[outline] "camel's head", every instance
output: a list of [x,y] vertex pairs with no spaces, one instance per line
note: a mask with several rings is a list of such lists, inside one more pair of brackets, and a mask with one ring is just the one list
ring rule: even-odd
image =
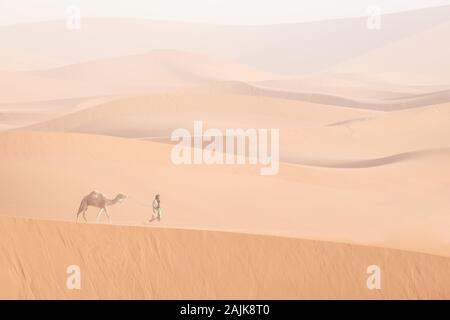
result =
[[119,203],[126,199],[128,197],[124,194],[120,193],[117,195],[117,199]]

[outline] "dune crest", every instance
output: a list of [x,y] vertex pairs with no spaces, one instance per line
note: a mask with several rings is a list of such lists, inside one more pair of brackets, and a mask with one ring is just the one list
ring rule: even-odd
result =
[[[278,74],[298,75],[319,72],[363,54],[431,28],[447,21],[450,14],[450,6],[436,7],[383,15],[383,28],[376,32],[366,29],[366,17],[298,23],[255,26],[230,26],[158,21],[139,19],[117,19],[111,18],[83,19],[83,28],[77,32],[70,32],[63,20],[0,27],[0,37],[5,45],[0,53],[0,70],[11,71],[22,71],[52,68],[94,60],[139,54],[157,49],[170,49],[203,53],[207,55],[218,56],[246,65]],[[446,33],[433,36],[441,41],[447,41]],[[440,56],[440,63],[445,63],[446,57]],[[310,41],[312,36],[322,41]]]
[[450,45],[448,41],[441,41],[450,34],[450,23],[448,20],[442,23],[418,33],[373,50],[337,65],[330,69],[330,71],[339,72],[349,72],[369,75],[392,81],[403,83],[421,85],[450,85],[450,64],[447,58],[450,54]]
[[[450,283],[450,259],[436,256],[402,251],[296,239],[220,232],[117,226],[84,225],[71,223],[42,221],[26,219],[0,218],[0,298],[9,299],[242,299],[448,299]],[[79,266],[81,275],[81,290],[69,290],[66,286],[67,277],[66,268],[71,265]],[[369,290],[366,284],[368,276],[366,268],[374,264],[381,268],[381,290]]]
[[[0,103],[9,103],[64,99],[85,98],[84,97],[142,93],[150,91],[163,90],[174,87],[207,83],[213,81],[259,81],[269,79],[278,78],[278,76],[236,63],[226,59],[217,58],[201,54],[172,50],[153,50],[148,53],[97,60],[50,69],[24,72],[0,72],[0,84],[4,90],[0,98]],[[39,82],[39,86],[34,85]]]

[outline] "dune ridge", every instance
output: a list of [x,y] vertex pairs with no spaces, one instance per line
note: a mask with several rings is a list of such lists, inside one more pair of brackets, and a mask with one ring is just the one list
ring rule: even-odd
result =
[[[209,56],[202,54],[173,50],[154,50],[147,53],[92,61],[45,70],[21,72],[0,72],[0,84],[4,90],[0,98],[0,103],[11,103],[82,98],[94,96],[101,96],[127,94],[136,94],[160,90],[166,90],[174,87],[206,83],[213,81],[237,80],[242,81],[256,81],[280,77],[275,75],[242,65],[229,60]],[[39,82],[39,86],[34,85]]]
[[[93,61],[46,70],[17,73],[6,72],[0,73],[0,84],[6,89],[0,101],[6,103],[80,98],[90,96],[100,96],[124,94],[133,95],[176,88],[197,86],[194,91],[202,92],[272,97],[293,100],[346,107],[386,111],[398,110],[442,103],[450,101],[450,86],[438,87],[434,90],[430,87],[404,86],[385,84],[381,87],[372,85],[367,87],[361,80],[330,79],[326,74],[307,78],[290,78],[265,72],[229,61],[191,53],[172,50],[156,50],[146,54],[120,57],[111,59]],[[41,85],[37,88],[31,84],[38,82]],[[350,81],[350,84],[344,85],[345,81]]]
[[56,119],[30,126],[26,130],[65,131],[70,131],[101,134],[137,138],[152,136],[168,136],[173,129],[180,127],[191,127],[194,120],[202,120],[215,127],[284,127],[317,126],[327,124],[336,120],[343,120],[364,115],[376,115],[376,112],[346,108],[340,108],[333,106],[254,95],[231,94],[216,92],[199,92],[189,90],[167,93],[156,93],[127,97],[99,105]]
[[[155,49],[174,49],[184,51],[198,52],[233,60],[240,63],[271,72],[297,75],[319,72],[357,56],[428,29],[448,20],[450,6],[437,7],[383,15],[383,28],[374,33],[366,28],[366,17],[288,24],[261,26],[227,26],[155,21],[139,19],[83,19],[83,28],[77,32],[68,31],[64,20],[0,27],[0,38],[7,44],[0,53],[0,70],[11,71],[44,69],[88,61],[142,53]],[[327,41],[310,41],[312,34]],[[322,54],[325,52],[333,52],[333,54]]]
[[[150,94],[110,101],[64,116],[24,128],[28,130],[63,132],[75,132],[123,137],[171,143],[169,138],[173,130],[180,128],[192,129],[194,120],[202,120],[207,128],[278,128],[280,132],[280,159],[285,162],[310,165],[351,166],[356,163],[358,167],[366,161],[375,161],[401,154],[423,150],[444,149],[449,147],[448,140],[441,138],[450,135],[448,124],[450,108],[448,103],[396,111],[389,113],[302,102],[269,97],[199,92],[189,92],[178,92]],[[422,133],[414,139],[410,138],[413,131]]]
[[433,27],[422,31],[373,50],[332,67],[329,71],[340,72],[346,72],[376,76],[382,79],[386,79],[397,82],[421,85],[426,84],[443,84],[450,85],[450,65],[447,58],[450,53],[450,46],[448,41],[439,41],[450,34],[450,23],[448,19]]
[[[448,299],[450,295],[450,259],[441,257],[403,251],[287,238],[217,232],[119,226],[105,226],[43,221],[31,219],[0,218],[0,297],[4,299],[164,299],[330,299]],[[81,290],[66,289],[67,270],[68,265],[79,265],[81,274]],[[368,275],[366,271],[369,265],[378,265],[381,269],[381,290],[369,290],[366,285]],[[40,259],[44,255],[48,258]]]

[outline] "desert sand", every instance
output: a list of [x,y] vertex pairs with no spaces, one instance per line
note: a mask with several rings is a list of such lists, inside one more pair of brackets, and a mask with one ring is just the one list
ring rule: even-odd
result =
[[[110,209],[113,223],[145,226],[151,215],[150,205],[154,194],[162,193],[165,216],[160,225],[178,227],[293,236],[302,238],[348,242],[357,244],[376,245],[448,255],[450,242],[447,230],[450,218],[447,213],[448,201],[446,189],[450,175],[447,163],[450,157],[448,149],[413,154],[377,165],[363,165],[353,168],[330,168],[317,166],[282,163],[278,176],[261,176],[256,165],[190,165],[175,166],[170,159],[171,145],[157,142],[141,141],[114,137],[73,133],[23,132],[11,132],[0,135],[0,151],[2,155],[1,175],[4,181],[15,181],[0,186],[0,192],[4,196],[0,213],[9,216],[42,218],[75,221],[75,214],[82,197],[93,189],[102,191],[113,198],[119,191],[132,197]],[[89,221],[95,221],[96,210],[90,208],[88,215]]]
[[[0,298],[39,299],[253,299],[436,299],[449,298],[450,274],[450,258],[394,250],[276,237],[207,231],[160,228],[146,228],[115,226],[81,225],[72,223],[40,221],[28,219],[0,218],[0,289]],[[381,266],[381,290],[369,290],[366,285],[367,277],[367,267],[374,264]],[[68,275],[65,270],[71,265],[80,266],[81,290],[68,290],[65,285]]]
[[[180,299],[231,298],[235,299],[324,298],[349,299],[409,299],[450,298],[450,166],[450,87],[447,34],[449,6],[385,15],[381,31],[367,31],[364,18],[264,26],[226,26],[125,19],[84,19],[81,31],[68,32],[62,20],[0,27],[0,36],[6,44],[0,54],[0,298],[41,299],[171,298]],[[195,120],[203,121],[205,128],[280,129],[280,170],[275,176],[261,176],[260,165],[175,165],[171,160],[173,129],[184,128],[191,131]],[[110,225],[104,217],[96,224],[97,208],[87,210],[88,222],[74,223],[81,199],[94,189],[113,199],[119,192],[128,196],[122,203],[109,207]],[[66,290],[66,267],[76,263],[82,270],[82,291]],[[368,265],[380,265],[382,272],[382,290],[369,290],[366,285]],[[150,222],[153,196],[161,193],[163,213],[161,222]],[[310,41],[312,35],[328,41]]]

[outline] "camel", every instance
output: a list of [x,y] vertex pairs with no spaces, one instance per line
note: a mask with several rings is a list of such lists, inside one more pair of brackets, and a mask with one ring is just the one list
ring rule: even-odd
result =
[[97,215],[96,220],[98,222],[102,213],[105,212],[105,213],[110,223],[110,218],[107,211],[106,206],[111,206],[122,201],[126,199],[126,195],[120,193],[113,199],[108,199],[105,195],[101,193],[96,191],[92,191],[92,192],[85,196],[82,200],[79,209],[77,213],[77,223],[80,214],[82,213],[83,218],[86,223],[87,221],[85,214],[89,206],[95,207],[100,209]]

